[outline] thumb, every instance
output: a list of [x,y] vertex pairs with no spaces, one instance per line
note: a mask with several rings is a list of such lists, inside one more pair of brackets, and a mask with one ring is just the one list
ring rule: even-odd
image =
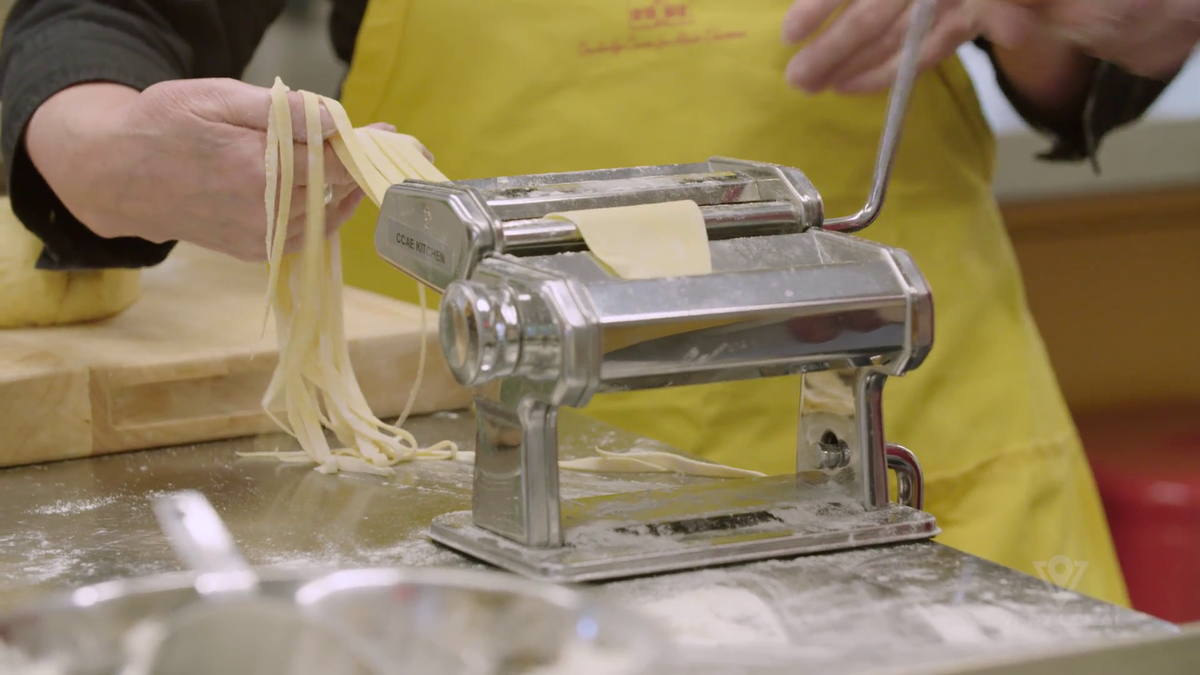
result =
[[[220,83],[214,85],[214,102],[219,106],[215,112],[223,119],[215,120],[246,128],[266,131],[272,103],[271,89],[248,84],[235,80],[213,80]],[[305,142],[307,137],[305,108],[301,92],[289,91],[287,97],[290,113],[293,138],[299,142]],[[331,114],[320,104],[321,128],[323,138],[329,138],[337,132]]]

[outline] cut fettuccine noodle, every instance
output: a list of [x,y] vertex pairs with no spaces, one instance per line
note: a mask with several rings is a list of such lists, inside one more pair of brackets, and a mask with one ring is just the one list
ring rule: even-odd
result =
[[[402,426],[413,406],[423,375],[427,349],[424,287],[419,285],[422,335],[417,376],[402,416],[393,426],[374,417],[351,367],[343,322],[341,254],[338,237],[325,237],[325,199],[321,189],[307,189],[304,246],[298,253],[284,255],[292,193],[295,186],[293,128],[286,87],[277,79],[271,91],[272,100],[267,135],[265,206],[267,211],[268,311],[274,316],[279,349],[279,362],[262,401],[264,408],[279,426],[297,439],[302,451],[263,453],[291,462],[315,463],[321,472],[346,471],[390,475],[393,465],[416,459],[449,459],[458,451],[456,445],[446,440],[424,449]],[[301,91],[305,114],[305,131],[309,186],[325,185],[320,108],[322,104],[334,119],[338,132],[330,141],[338,156],[368,197],[379,206],[388,186],[410,178],[446,180],[424,156],[414,138],[371,129],[354,129],[337,101]],[[325,435],[324,429],[331,429],[342,447],[332,449]]]
[[[389,186],[409,179],[447,181],[413,137],[372,128],[355,129],[339,102],[303,90],[307,163],[304,245],[298,253],[284,254],[293,191],[295,146],[287,87],[277,78],[271,91],[265,163],[268,261],[267,318],[274,316],[280,359],[263,399],[264,410],[285,431],[296,438],[302,450],[294,452],[254,452],[244,456],[270,456],[289,462],[314,464],[325,474],[343,471],[390,475],[397,464],[419,459],[453,459],[459,451],[454,443],[445,440],[423,449],[402,426],[412,409],[423,377],[427,353],[424,285],[418,283],[422,336],[417,374],[404,410],[396,424],[388,424],[375,417],[361,391],[351,365],[343,322],[343,284],[339,236],[325,237],[324,176],[324,156],[319,107],[325,106],[337,129],[329,141],[339,159],[370,200],[379,207]],[[555,216],[576,223],[600,260],[630,279],[701,273],[710,270],[706,232],[696,204],[688,202],[632,208],[628,214],[582,212]],[[597,457],[560,462],[562,469],[605,472],[673,472],[712,477],[746,477],[760,474],[658,452],[612,453],[600,450]],[[639,222],[636,234],[641,237],[648,225],[662,233],[662,241],[676,249],[677,255],[634,260],[614,259],[610,252],[619,250],[622,215]],[[331,429],[342,447],[333,449],[324,434]]]

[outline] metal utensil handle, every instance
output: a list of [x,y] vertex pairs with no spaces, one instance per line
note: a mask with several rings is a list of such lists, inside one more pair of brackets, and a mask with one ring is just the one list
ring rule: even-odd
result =
[[196,583],[196,590],[205,596],[255,593],[258,589],[258,578],[239,551],[231,534],[211,504],[203,494],[195,491],[182,491],[157,497],[154,502],[153,509],[172,548],[183,563],[199,574]]
[[923,472],[915,455],[905,447],[889,443],[885,447],[887,466],[897,474],[897,503],[917,509],[922,511],[924,502]]
[[935,15],[938,0],[916,0],[910,15],[910,22],[900,59],[896,78],[889,96],[886,119],[877,155],[871,191],[866,204],[860,211],[851,216],[827,220],[823,225],[824,229],[848,233],[860,231],[873,223],[880,213],[887,191],[896,154],[909,105],[912,90],[919,73],[922,47]]

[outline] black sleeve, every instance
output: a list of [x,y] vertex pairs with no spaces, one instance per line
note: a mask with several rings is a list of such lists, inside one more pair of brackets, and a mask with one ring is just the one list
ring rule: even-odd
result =
[[335,53],[339,60],[346,64],[351,64],[358,33],[364,18],[368,0],[334,0],[331,7],[329,26],[330,39]]
[[1171,80],[1155,80],[1134,75],[1111,63],[1097,62],[1086,103],[1079,116],[1065,122],[1048,120],[1038,114],[1016,90],[997,62],[991,43],[984,39],[975,40],[975,45],[987,54],[992,63],[999,87],[1021,117],[1032,127],[1050,137],[1052,142],[1052,148],[1038,156],[1042,160],[1064,162],[1089,161],[1098,174],[1099,168],[1097,156],[1101,141],[1110,133],[1141,118],[1156,101],[1170,84]]
[[0,40],[0,137],[12,208],[19,219],[46,244],[38,266],[45,269],[84,269],[151,266],[165,260],[174,242],[159,244],[136,238],[105,239],[94,234],[66,209],[33,165],[24,148],[24,130],[35,111],[52,95],[75,84],[98,81],[116,82],[141,90],[164,80],[206,77],[239,77],[254,53],[266,29],[282,11],[285,0],[19,0],[13,5]]

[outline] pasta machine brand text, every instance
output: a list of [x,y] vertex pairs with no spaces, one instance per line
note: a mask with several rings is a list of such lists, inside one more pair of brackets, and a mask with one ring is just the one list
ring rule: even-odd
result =
[[421,255],[429,258],[440,265],[446,265],[446,255],[444,251],[433,245],[424,241],[419,240],[412,236],[406,234],[396,233],[396,240],[397,243]]

